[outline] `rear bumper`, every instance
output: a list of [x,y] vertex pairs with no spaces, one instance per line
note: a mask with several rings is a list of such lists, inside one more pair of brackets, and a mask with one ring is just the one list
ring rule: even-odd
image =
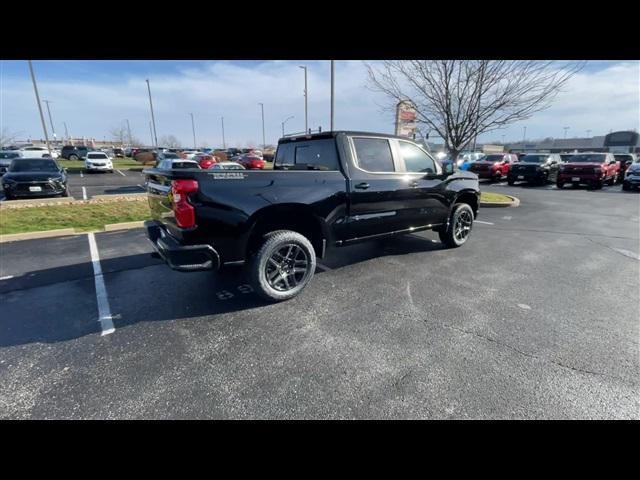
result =
[[220,257],[216,250],[210,245],[182,245],[168,233],[165,227],[159,222],[151,220],[144,223],[148,238],[156,251],[167,264],[171,268],[178,271],[190,271],[217,270],[220,266]]
[[113,170],[113,166],[104,165],[104,166],[93,165],[85,164],[85,169],[88,171],[94,171],[92,170],[101,171],[109,171]]
[[[531,172],[510,172],[507,177],[509,181],[513,181],[515,182],[519,181],[532,182],[538,182],[545,179],[545,175],[543,171],[535,171]],[[522,176],[524,178],[518,178]]]
[[498,171],[487,170],[479,171],[475,171],[471,169],[467,170],[475,174],[481,179],[495,178],[499,175],[502,176],[502,174]]

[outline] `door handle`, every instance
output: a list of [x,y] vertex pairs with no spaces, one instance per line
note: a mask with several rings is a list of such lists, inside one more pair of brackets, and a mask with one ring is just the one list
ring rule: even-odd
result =
[[356,189],[367,189],[371,186],[368,183],[364,182],[363,182],[356,185],[355,186]]

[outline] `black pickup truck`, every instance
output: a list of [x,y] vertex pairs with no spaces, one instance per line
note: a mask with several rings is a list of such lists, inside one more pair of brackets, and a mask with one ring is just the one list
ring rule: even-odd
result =
[[442,166],[414,142],[390,135],[357,132],[336,131],[280,139],[276,153],[273,170],[253,170],[227,171],[194,169],[164,170],[156,168],[145,170],[147,190],[153,220],[145,223],[149,239],[158,253],[171,268],[182,271],[217,270],[225,265],[247,263],[249,280],[258,294],[270,301],[286,300],[298,294],[314,276],[317,257],[322,258],[329,249],[372,239],[430,229],[437,231],[442,242],[449,247],[458,247],[467,240],[479,207],[479,184],[476,174],[462,171],[453,172],[450,164],[445,172]]

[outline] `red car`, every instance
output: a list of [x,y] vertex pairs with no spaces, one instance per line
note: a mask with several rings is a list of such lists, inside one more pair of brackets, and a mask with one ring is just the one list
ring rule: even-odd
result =
[[245,156],[237,160],[245,169],[264,169],[266,162],[261,158],[254,156]]
[[612,186],[618,180],[620,172],[620,166],[612,153],[580,153],[572,156],[567,163],[561,166],[556,184],[558,188],[562,188],[565,183],[570,183],[576,186],[580,184],[586,184],[594,188],[601,188],[605,182]]
[[480,160],[471,163],[468,170],[476,174],[481,179],[481,178],[499,181],[504,177],[508,175],[511,165],[518,162],[518,156],[515,154],[489,154]]
[[207,169],[209,168],[217,162],[216,158],[214,156],[206,154],[198,154],[193,157],[194,161],[198,162],[198,163],[202,169]]

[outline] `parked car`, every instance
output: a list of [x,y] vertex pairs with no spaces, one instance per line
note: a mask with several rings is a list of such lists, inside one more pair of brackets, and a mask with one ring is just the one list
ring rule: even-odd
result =
[[492,181],[500,181],[503,177],[507,176],[512,165],[518,162],[518,157],[516,154],[503,153],[499,154],[490,154],[479,160],[470,164],[468,171],[475,173],[482,179],[488,179]]
[[487,155],[481,152],[473,152],[471,153],[464,153],[459,155],[457,161],[457,165],[458,169],[463,170],[468,170],[471,163],[481,160]]
[[508,185],[514,185],[514,183],[523,181],[532,184],[544,184],[550,181],[556,183],[560,167],[563,162],[559,154],[548,154],[528,154],[521,158],[518,163],[511,167],[507,176]]
[[614,157],[619,164],[620,171],[619,174],[619,179],[621,182],[625,175],[627,168],[632,164],[638,160],[637,155],[629,153],[627,154],[622,154],[614,153]]
[[19,158],[13,159],[7,171],[2,178],[2,182],[5,198],[9,200],[16,198],[22,198],[48,196],[57,195],[68,196],[67,177],[66,170],[59,165],[56,160],[49,158]]
[[636,160],[636,161],[627,167],[622,183],[622,190],[628,190],[635,189],[640,187],[640,161]]
[[27,158],[47,158],[45,157],[53,158],[49,151],[46,147],[30,146],[25,146],[20,149],[23,157]]
[[615,183],[619,175],[620,168],[612,153],[604,153],[598,152],[590,153],[584,153],[574,154],[567,163],[561,166],[556,184],[558,188],[562,188],[567,182],[577,186],[581,184],[586,184],[593,188],[601,188],[605,182],[612,186]]
[[576,154],[572,153],[568,154],[566,153],[561,153],[560,156],[563,163],[568,163],[572,156]]
[[266,162],[262,158],[254,156],[247,155],[239,158],[237,162],[241,164],[245,169],[264,169]]
[[187,169],[199,169],[201,168],[197,162],[192,160],[187,160],[180,158],[175,159],[171,158],[161,160],[155,168],[159,170]]
[[13,159],[19,158],[23,157],[22,156],[21,152],[17,150],[8,150],[4,151],[0,151],[0,175],[4,175],[11,163]]
[[113,164],[111,159],[106,153],[99,151],[91,151],[87,153],[85,161],[85,168],[87,172],[100,171],[108,171],[109,173],[113,173]]
[[226,161],[228,162],[220,162],[213,164],[210,168],[210,169],[215,170],[245,170],[245,168],[240,164],[236,162]]
[[227,157],[230,158],[240,155],[243,153],[240,149],[234,148],[228,148],[226,151]]
[[113,156],[117,158],[124,158],[125,154],[123,149],[119,148],[114,148],[113,151]]
[[432,229],[437,231],[442,242],[449,247],[461,247],[468,239],[478,210],[480,193],[477,176],[467,172],[446,171],[431,155],[410,140],[390,135],[356,132],[333,131],[280,139],[273,170],[262,172],[227,172],[144,170],[152,220],[145,222],[148,237],[158,254],[171,268],[182,271],[217,270],[226,264],[248,263],[249,282],[260,296],[271,301],[281,301],[297,296],[312,278],[316,267],[316,256],[322,258],[332,249],[368,240]]
[[204,154],[197,154],[192,157],[192,160],[197,161],[201,168],[206,169],[210,168],[210,167],[216,163],[217,163],[217,161],[212,155]]
[[184,159],[192,160],[195,155],[201,154],[203,153],[197,150],[183,150],[180,155]]

